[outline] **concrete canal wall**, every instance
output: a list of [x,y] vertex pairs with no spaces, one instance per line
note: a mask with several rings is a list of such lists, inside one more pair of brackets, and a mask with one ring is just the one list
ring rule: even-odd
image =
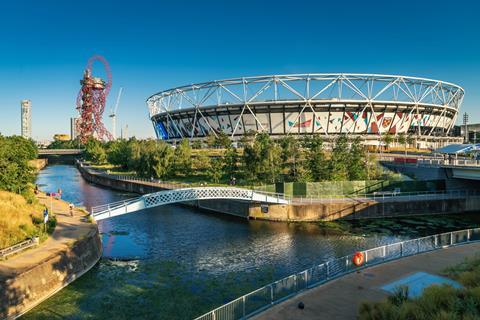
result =
[[463,213],[476,212],[480,211],[480,196],[472,196],[464,198],[441,199],[411,200],[407,201],[399,199],[398,201],[383,202],[370,200],[361,202],[352,200],[329,203],[295,204],[287,205],[268,205],[268,213],[264,207],[262,211],[261,204],[252,204],[249,211],[250,218],[280,221],[331,221],[339,219],[344,219],[348,220],[374,218],[393,217],[422,215],[445,214]]
[[[37,247],[27,250],[0,262],[0,319],[12,319],[17,317],[31,309],[69,284],[92,268],[100,260],[102,253],[102,246],[97,225],[89,222],[84,218],[85,213],[78,210],[74,210],[74,217],[69,214],[68,203],[61,200],[53,200],[52,205],[57,218],[57,225],[53,234],[44,242]],[[50,198],[40,194],[40,202],[50,204]]]

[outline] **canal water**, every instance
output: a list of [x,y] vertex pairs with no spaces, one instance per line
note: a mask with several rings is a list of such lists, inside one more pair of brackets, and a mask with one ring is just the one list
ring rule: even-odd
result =
[[[261,221],[250,221],[217,214],[211,214],[181,206],[164,206],[99,222],[103,245],[103,259],[89,272],[24,316],[23,319],[191,319],[239,296],[282,277],[323,262],[328,259],[349,254],[357,250],[440,232],[480,226],[480,220],[474,215],[391,219],[356,222],[326,223],[276,223]],[[65,200],[87,208],[97,205],[129,198],[138,195],[114,191],[87,183],[72,165],[53,165],[45,168],[38,176],[37,182],[43,191],[55,191],[61,187]]]

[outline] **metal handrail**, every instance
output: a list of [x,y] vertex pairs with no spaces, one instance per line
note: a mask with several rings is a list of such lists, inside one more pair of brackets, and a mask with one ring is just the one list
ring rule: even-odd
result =
[[39,242],[39,238],[35,237],[34,238],[26,240],[12,246],[2,249],[0,249],[0,258],[4,258],[8,256],[19,252],[30,247],[37,245]]
[[337,201],[355,201],[382,200],[397,199],[401,200],[407,198],[409,199],[413,197],[430,196],[441,196],[441,199],[444,199],[457,197],[480,196],[480,190],[458,189],[452,190],[427,191],[405,192],[386,191],[352,195],[347,197],[344,195],[325,195],[324,197],[318,196],[309,196],[293,197],[293,201],[296,202],[305,203],[319,201],[333,201],[334,199]]
[[401,258],[462,244],[480,241],[480,228],[475,228],[443,233],[394,243],[361,251],[365,259],[365,263],[361,266],[357,266],[352,262],[353,254],[329,260],[323,263],[273,282],[240,297],[230,302],[212,310],[194,320],[227,320],[246,319],[301,292],[353,272],[375,265]]
[[[248,189],[229,187],[200,187],[198,188],[184,188],[171,190],[167,190],[146,194],[139,197],[97,206],[91,208],[91,215],[95,218],[107,213],[109,218],[112,214],[112,211],[118,209],[125,208],[123,214],[161,205],[177,203],[178,202],[213,199],[232,199],[279,204],[277,203],[285,204],[290,202],[282,194],[270,193],[261,193]],[[127,207],[131,204],[136,204],[132,210],[128,212]]]

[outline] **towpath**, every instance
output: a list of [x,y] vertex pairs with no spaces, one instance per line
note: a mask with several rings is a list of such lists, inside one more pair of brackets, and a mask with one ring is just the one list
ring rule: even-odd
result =
[[3,261],[0,261],[0,279],[11,278],[18,274],[22,273],[34,266],[36,266],[50,257],[57,254],[65,249],[79,239],[91,233],[95,233],[97,227],[95,223],[88,222],[83,211],[75,208],[73,218],[70,214],[68,203],[64,201],[55,199],[52,200],[43,193],[38,196],[39,201],[50,209],[52,204],[57,220],[57,224],[55,230],[45,242],[41,243],[38,247],[26,250]]
[[[257,320],[310,319],[356,319],[360,303],[364,301],[377,301],[387,298],[387,293],[381,289],[382,286],[417,272],[424,272],[438,275],[446,268],[462,262],[465,258],[480,252],[480,243],[472,243],[452,247],[412,256],[364,269],[356,273],[352,273],[307,291],[281,303],[252,318]],[[306,307],[302,310],[298,308],[298,302],[303,302]]]

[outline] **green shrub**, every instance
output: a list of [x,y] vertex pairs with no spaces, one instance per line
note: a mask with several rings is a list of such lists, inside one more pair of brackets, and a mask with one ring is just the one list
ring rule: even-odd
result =
[[480,319],[480,254],[466,260],[454,267],[446,269],[444,273],[450,277],[460,282],[464,287],[458,289],[448,285],[434,285],[425,289],[420,297],[408,299],[408,291],[403,288],[399,288],[395,293],[384,301],[380,302],[369,303],[365,302],[360,305],[359,312],[359,319],[368,320],[384,319],[403,320],[421,320],[440,319],[444,320],[455,319]]
[[480,284],[480,273],[476,270],[472,271],[467,271],[463,273],[460,274],[457,278],[460,283],[466,287],[471,288],[478,287]]
[[388,301],[392,304],[396,306],[400,306],[405,302],[408,300],[409,291],[408,286],[399,286],[401,287],[397,287],[395,291],[392,295],[388,297]]

